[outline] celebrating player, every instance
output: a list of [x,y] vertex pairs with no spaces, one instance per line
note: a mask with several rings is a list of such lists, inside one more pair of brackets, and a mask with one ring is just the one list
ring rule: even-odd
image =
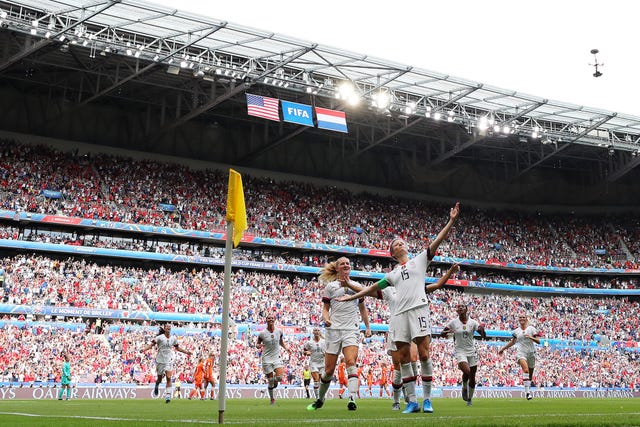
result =
[[284,343],[282,331],[275,327],[275,319],[274,315],[268,315],[266,319],[267,325],[266,330],[261,331],[258,337],[258,344],[261,348],[262,356],[261,354],[263,371],[268,379],[268,391],[271,405],[275,404],[274,390],[282,380],[282,376],[284,371],[284,365],[281,359],[279,347],[283,348],[289,353],[289,349]]
[[347,406],[348,410],[356,410],[357,406],[355,401],[358,391],[358,371],[356,365],[360,338],[359,331],[359,313],[366,327],[365,336],[369,337],[371,334],[367,309],[362,300],[356,303],[349,301],[340,301],[339,298],[354,293],[348,285],[351,268],[349,259],[342,257],[336,261],[326,264],[320,276],[321,281],[327,283],[323,293],[323,318],[326,328],[326,348],[324,372],[321,379],[318,399],[307,407],[308,410],[316,410],[322,407],[335,370],[339,354],[341,350],[344,357],[347,371],[348,381],[349,400]]
[[321,334],[320,329],[317,327],[313,329],[313,338],[305,343],[304,350],[305,355],[310,357],[310,363],[309,365],[314,384],[313,383],[314,398],[318,399],[319,395],[320,379],[320,374],[324,367],[324,363],[326,344],[324,339]]
[[[382,280],[356,294],[345,297],[341,300],[346,301],[391,286],[396,287],[395,306],[395,315],[391,317],[389,328],[400,356],[402,380],[409,402],[403,413],[420,412],[415,392],[416,376],[411,365],[410,342],[416,343],[420,360],[424,398],[422,410],[427,413],[432,413],[431,394],[433,371],[430,355],[431,328],[430,321],[430,311],[425,291],[426,271],[439,246],[448,234],[459,214],[459,202],[450,210],[450,217],[447,223],[427,248],[413,259],[409,259],[408,246],[403,239],[397,238],[392,241],[390,247],[390,254],[399,264],[394,270],[386,274]],[[451,267],[435,285],[434,290],[442,286],[460,267],[456,264]]]
[[476,376],[478,360],[477,350],[474,341],[474,334],[476,330],[484,340],[486,337],[486,333],[483,325],[468,316],[468,307],[464,304],[458,304],[456,311],[457,311],[458,317],[450,321],[445,327],[441,333],[441,337],[446,337],[450,334],[453,334],[456,359],[458,363],[458,367],[463,374],[462,379],[462,398],[467,402],[467,406],[471,406],[476,384]]
[[156,380],[153,393],[154,397],[158,395],[159,384],[162,382],[163,376],[166,376],[165,402],[170,404],[172,393],[172,379],[174,355],[173,349],[190,356],[191,352],[180,347],[176,337],[171,335],[171,324],[165,324],[164,327],[160,327],[159,334],[152,343],[151,343],[142,350],[143,354],[157,345],[158,349],[156,360],[157,379]]
[[535,344],[540,344],[540,340],[536,328],[528,324],[528,317],[524,314],[519,314],[518,321],[520,326],[512,332],[513,338],[497,352],[502,355],[505,350],[516,344],[517,350],[516,358],[524,374],[523,381],[527,400],[531,400],[533,396],[530,391],[535,365]]

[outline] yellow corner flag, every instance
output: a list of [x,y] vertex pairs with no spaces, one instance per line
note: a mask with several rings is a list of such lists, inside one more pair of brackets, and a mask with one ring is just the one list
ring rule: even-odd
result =
[[227,203],[226,218],[226,222],[233,222],[234,225],[233,238],[234,247],[237,247],[242,238],[244,232],[247,228],[247,220],[242,181],[241,175],[236,171],[230,168]]

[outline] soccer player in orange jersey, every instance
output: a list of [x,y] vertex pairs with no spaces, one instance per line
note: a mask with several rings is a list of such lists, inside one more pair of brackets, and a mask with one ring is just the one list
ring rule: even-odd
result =
[[366,375],[367,391],[370,397],[373,397],[373,392],[372,388],[374,383],[374,371],[372,367],[369,367],[369,368]]
[[380,387],[380,397],[382,397],[383,393],[383,389],[387,397],[391,397],[391,393],[390,393],[388,384],[389,376],[389,370],[386,363],[382,362],[381,365],[381,370],[379,380],[378,382]]
[[211,385],[210,400],[213,400],[215,397],[215,381],[213,373],[213,361],[214,357],[213,353],[210,353],[208,358],[206,359],[204,367],[204,374],[203,391],[205,399],[206,397],[206,391],[209,384]]
[[198,361],[194,375],[194,379],[195,387],[190,393],[188,399],[191,400],[195,396],[197,397],[199,394],[201,401],[205,396],[205,392],[203,388],[203,382],[205,369],[204,368],[203,358],[201,356]]
[[339,397],[342,398],[343,396],[344,391],[347,389],[348,385],[348,381],[346,373],[346,365],[344,361],[344,358],[341,358],[341,361],[338,367],[338,380],[340,387],[339,393]]

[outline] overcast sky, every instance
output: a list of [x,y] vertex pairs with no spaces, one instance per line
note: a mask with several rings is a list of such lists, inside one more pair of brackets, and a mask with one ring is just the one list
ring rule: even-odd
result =
[[[640,117],[640,47],[638,30],[640,15],[640,2],[629,0],[596,1],[592,0],[537,0],[528,2],[515,0],[457,0],[433,1],[325,0],[318,2],[303,2],[275,0],[213,1],[207,0],[149,0],[154,3],[304,40],[388,60],[544,98],[628,114]],[[595,48],[599,49],[598,62],[602,63],[603,77],[592,77],[594,58],[589,52]]]

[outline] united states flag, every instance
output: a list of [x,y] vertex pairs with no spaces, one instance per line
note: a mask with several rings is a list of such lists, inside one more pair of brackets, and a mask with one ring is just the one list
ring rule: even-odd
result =
[[279,112],[279,101],[278,99],[260,96],[246,93],[248,113],[249,115],[263,118],[275,121],[280,121]]

